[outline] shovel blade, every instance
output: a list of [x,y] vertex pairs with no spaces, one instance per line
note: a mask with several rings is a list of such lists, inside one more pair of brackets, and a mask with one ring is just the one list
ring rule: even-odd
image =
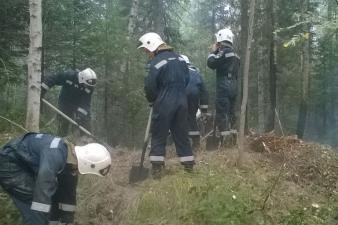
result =
[[219,146],[220,142],[220,138],[214,135],[210,135],[212,136],[208,136],[206,140],[206,150],[208,151],[217,150]]
[[149,169],[142,166],[132,166],[132,167],[129,174],[129,182],[130,184],[142,181],[148,178],[149,174]]

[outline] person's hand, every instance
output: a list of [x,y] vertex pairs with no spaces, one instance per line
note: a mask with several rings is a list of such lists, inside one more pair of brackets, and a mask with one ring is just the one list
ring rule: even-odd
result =
[[217,51],[219,47],[217,43],[215,43],[210,47],[212,48],[210,48],[212,52],[213,52]]

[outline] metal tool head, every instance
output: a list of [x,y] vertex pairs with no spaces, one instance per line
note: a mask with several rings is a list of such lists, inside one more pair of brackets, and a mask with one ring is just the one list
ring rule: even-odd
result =
[[150,172],[149,168],[146,168],[142,166],[138,165],[139,166],[132,166],[132,167],[129,173],[129,183],[131,184],[135,183],[140,182],[147,179],[149,176]]
[[214,132],[208,136],[206,138],[206,150],[208,151],[217,150],[219,148],[220,142],[220,137],[216,136],[216,134],[214,134],[215,131],[212,131]]

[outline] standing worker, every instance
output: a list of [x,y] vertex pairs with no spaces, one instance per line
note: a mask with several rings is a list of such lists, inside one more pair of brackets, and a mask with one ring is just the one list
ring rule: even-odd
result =
[[186,92],[188,100],[188,111],[189,135],[192,141],[192,145],[193,149],[199,148],[200,144],[200,131],[196,119],[196,115],[199,108],[202,115],[206,115],[208,108],[208,93],[205,87],[203,79],[199,72],[197,68],[191,65],[189,58],[185,55],[181,55],[187,64],[189,69],[189,76],[190,78],[188,86],[186,88]]
[[111,158],[109,153],[105,147],[97,143],[93,143],[82,146],[74,146],[53,135],[40,133],[28,133],[7,143],[0,151],[0,186],[9,194],[22,216],[24,225],[39,225],[68,224],[73,223],[76,204],[77,173],[84,174],[94,174],[100,176],[105,176],[109,172],[111,164]]
[[188,114],[187,99],[185,89],[189,81],[189,75],[188,68],[183,58],[173,52],[173,49],[165,43],[159,35],[151,32],[143,35],[139,40],[142,44],[137,48],[142,48],[150,59],[149,72],[146,78],[144,87],[147,100],[149,101],[153,108],[151,131],[152,135],[150,155],[150,160],[152,164],[152,173],[154,178],[159,178],[164,167],[165,149],[167,137],[170,129],[175,145],[177,154],[180,158],[181,164],[189,171],[193,170],[194,160],[188,136],[188,127],[187,118]]
[[208,67],[216,71],[216,125],[220,133],[223,140],[227,136],[234,132],[236,133],[235,126],[236,119],[235,114],[235,105],[237,93],[237,82],[239,70],[240,63],[240,59],[238,55],[234,52],[233,43],[233,32],[229,29],[225,28],[225,29],[220,30],[215,34],[217,43],[213,45],[212,50],[208,57],[207,62]]
[[[90,123],[91,117],[90,106],[91,108],[91,98],[96,82],[97,77],[95,72],[92,69],[88,68],[82,71],[74,70],[76,71],[70,70],[65,72],[61,72],[47,76],[43,79],[42,84],[42,91],[41,95],[43,97],[49,89],[56,85],[62,86],[60,94],[58,103],[59,109],[69,117],[73,119],[86,129],[90,131],[91,129]],[[58,115],[58,135],[64,137],[68,135],[70,125],[68,121],[62,117]]]

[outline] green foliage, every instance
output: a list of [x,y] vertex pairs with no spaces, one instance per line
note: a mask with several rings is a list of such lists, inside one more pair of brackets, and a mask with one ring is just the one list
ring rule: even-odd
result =
[[305,208],[301,208],[291,209],[290,208],[289,215],[285,216],[281,219],[281,224],[286,225],[326,225],[328,224],[328,220],[327,218],[333,217],[331,208],[315,208],[313,207],[309,209]]
[[[290,182],[286,177],[282,176],[274,189],[269,193],[271,187],[279,174],[278,167],[264,168],[260,165],[241,170],[233,166],[227,167],[220,153],[214,155],[207,160],[203,160],[192,174],[182,172],[181,168],[173,167],[167,169],[166,175],[159,180],[151,180],[142,185],[137,199],[133,201],[128,211],[127,219],[125,224],[132,225],[136,224],[141,225],[157,224],[162,225],[286,225],[327,225],[328,221],[337,213],[338,205],[335,195],[328,199],[325,194],[326,188],[320,185],[304,186]],[[263,210],[262,205],[267,195],[269,196]],[[233,160],[232,156],[227,154],[227,160]],[[293,173],[291,170],[285,173]]]
[[258,224],[258,222],[250,212],[253,208],[256,197],[250,189],[250,186],[244,183],[238,185],[238,189],[234,187],[234,183],[238,182],[235,177],[230,174],[223,174],[219,171],[208,168],[200,169],[195,175],[181,173],[163,178],[159,181],[155,181],[148,184],[146,190],[141,196],[131,214],[131,219],[128,224],[137,224],[141,225],[146,224],[177,225],[222,225],[227,224],[231,225],[250,224]]

